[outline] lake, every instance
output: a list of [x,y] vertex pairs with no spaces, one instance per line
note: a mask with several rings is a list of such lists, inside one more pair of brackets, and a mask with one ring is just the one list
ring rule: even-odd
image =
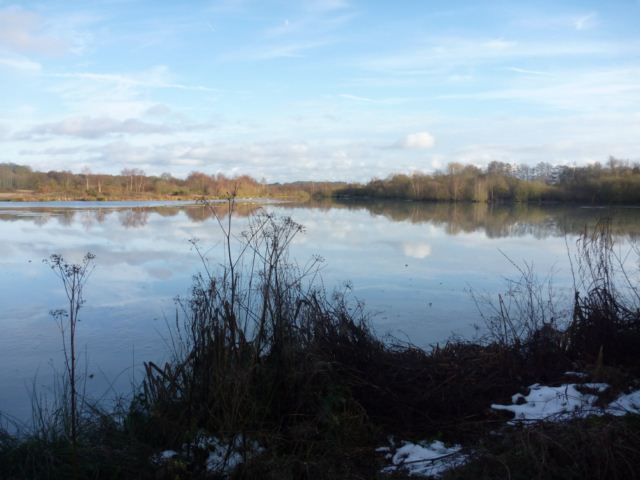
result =
[[[82,367],[90,376],[86,390],[95,398],[111,398],[117,394],[129,395],[140,378],[140,365],[145,360],[161,361],[167,357],[168,324],[175,318],[174,297],[188,294],[192,275],[203,267],[189,240],[198,238],[212,265],[222,261],[221,232],[209,210],[202,206],[171,202],[0,203],[0,413],[25,421],[30,414],[29,389],[35,384],[42,394],[51,390],[52,371],[64,368],[59,331],[48,311],[66,306],[61,283],[42,260],[57,252],[76,262],[88,251],[96,255],[95,269],[85,289],[86,306],[82,309],[78,331]],[[542,278],[551,272],[560,295],[573,285],[567,247],[572,248],[579,233],[603,217],[612,218],[612,230],[622,250],[640,235],[640,208],[602,208],[428,204],[405,202],[326,202],[305,204],[285,203],[241,203],[232,226],[239,233],[247,224],[247,217],[261,209],[277,215],[289,216],[306,228],[292,244],[291,257],[303,264],[316,255],[322,256],[321,273],[327,289],[341,288],[349,281],[354,296],[364,302],[377,332],[425,347],[456,335],[470,338],[477,334],[474,326],[483,324],[470,291],[494,297],[506,288],[506,278],[518,276],[513,263],[530,262]]]

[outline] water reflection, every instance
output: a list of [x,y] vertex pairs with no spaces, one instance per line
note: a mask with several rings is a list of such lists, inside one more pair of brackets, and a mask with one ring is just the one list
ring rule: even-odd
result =
[[[197,205],[167,206],[147,206],[102,208],[93,203],[89,202],[82,208],[48,207],[38,207],[26,208],[0,202],[0,222],[23,221],[33,222],[36,226],[44,226],[54,217],[61,226],[70,227],[78,217],[81,225],[88,231],[97,224],[103,224],[109,215],[117,215],[120,225],[128,229],[133,229],[145,227],[149,220],[149,216],[153,214],[163,217],[175,217],[183,212],[190,221],[201,223],[216,216],[222,219],[227,217],[228,209],[227,204]],[[237,203],[234,208],[234,216],[243,218],[255,213],[262,208],[262,204],[252,203]]]
[[[40,261],[55,252],[72,260],[81,258],[88,250],[96,255],[96,269],[86,289],[86,304],[79,333],[91,370],[105,373],[94,377],[87,390],[100,395],[110,389],[120,392],[130,392],[131,373],[142,360],[161,360],[166,353],[166,319],[175,319],[174,296],[188,293],[192,275],[201,268],[200,261],[191,248],[188,239],[199,238],[213,267],[223,259],[222,236],[213,215],[224,217],[226,207],[178,204],[127,204],[82,203],[62,204],[0,204],[0,409],[26,419],[30,411],[25,388],[39,369],[42,378],[49,378],[49,363],[61,367],[62,355],[57,328],[47,312],[64,305],[64,295],[54,276]],[[554,269],[559,286],[572,284],[566,248],[586,226],[595,224],[603,215],[611,217],[614,233],[625,241],[640,234],[640,210],[631,208],[598,209],[572,207],[463,205],[380,202],[322,202],[310,204],[239,204],[233,227],[236,233],[246,228],[247,217],[261,208],[271,213],[286,215],[305,226],[305,234],[295,238],[291,257],[303,264],[315,254],[326,258],[321,274],[328,290],[351,280],[355,296],[364,301],[380,334],[391,333],[423,346],[446,339],[452,333],[471,335],[478,319],[476,307],[468,294],[468,288],[493,294],[504,289],[503,277],[513,275],[513,267],[501,256],[501,250],[517,261],[532,261],[541,274]]]
[[133,208],[125,210],[119,212],[119,218],[120,224],[126,228],[138,228],[146,226],[148,221],[149,214],[149,210],[145,208]]
[[372,216],[381,216],[393,222],[409,222],[415,224],[427,223],[443,227],[447,234],[482,232],[489,238],[515,237],[529,235],[541,239],[551,236],[577,235],[583,231],[586,225],[594,225],[604,217],[611,219],[613,234],[635,239],[640,236],[640,207],[591,207],[556,205],[539,205],[523,204],[509,205],[434,203],[380,200],[363,201],[351,200],[326,200],[311,203],[287,204],[286,208],[298,208],[302,209],[315,208],[328,212],[332,210],[343,209],[353,211],[366,211]]
[[[273,204],[268,208],[299,210],[316,209],[327,213],[333,210],[341,210],[366,212],[375,217],[380,216],[392,222],[428,223],[442,228],[448,234],[483,232],[488,238],[514,237],[529,235],[541,239],[551,236],[575,235],[583,231],[585,225],[594,225],[599,219],[606,217],[612,219],[612,233],[635,239],[640,237],[640,207],[591,207],[548,205],[499,205],[477,204],[424,203],[401,201],[357,201],[328,199],[314,202]],[[89,230],[97,224],[103,224],[109,215],[117,214],[120,225],[128,229],[142,228],[148,224],[150,214],[167,218],[174,217],[182,213],[191,221],[200,223],[210,219],[215,215],[225,218],[228,208],[223,204],[211,205],[152,206],[99,208],[89,204],[84,209],[55,207],[13,208],[6,205],[0,207],[0,222],[18,221],[30,221],[39,226],[44,226],[54,217],[61,226],[70,227],[78,215],[85,230]],[[257,212],[263,206],[255,203],[238,203],[233,214],[239,217],[246,217]]]

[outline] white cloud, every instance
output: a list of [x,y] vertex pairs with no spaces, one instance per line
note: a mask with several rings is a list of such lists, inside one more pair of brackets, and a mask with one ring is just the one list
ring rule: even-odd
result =
[[402,245],[404,255],[413,258],[419,259],[423,259],[431,255],[431,247],[429,244],[416,242],[404,242]]
[[167,116],[173,113],[172,109],[166,105],[162,104],[154,104],[147,109],[143,114],[155,117],[162,117]]
[[415,133],[409,134],[399,142],[399,147],[407,149],[427,149],[432,148],[435,144],[435,138],[430,133],[426,132],[419,132]]
[[212,133],[185,132],[181,134],[104,136],[105,140],[122,139],[105,144],[99,140],[65,136],[42,136],[42,142],[15,143],[15,136],[5,143],[5,157],[41,169],[71,169],[79,172],[84,165],[90,165],[93,171],[112,173],[129,166],[135,166],[155,175],[167,170],[181,177],[196,169],[210,173],[223,172],[230,175],[248,173],[257,178],[265,177],[268,181],[315,180],[349,180],[366,181],[373,177],[383,178],[392,173],[437,170],[452,161],[480,165],[496,160],[534,165],[543,159],[552,163],[583,163],[591,161],[605,161],[610,154],[624,158],[639,159],[640,143],[635,133],[640,127],[640,114],[606,114],[595,112],[589,115],[532,117],[496,116],[487,119],[480,125],[468,117],[441,117],[438,127],[438,139],[441,144],[436,155],[430,150],[407,150],[400,147],[399,142],[387,148],[380,148],[381,139],[400,122],[406,124],[405,131],[418,131],[425,118],[392,119],[373,133],[360,132],[358,141],[350,140],[348,135],[339,140],[330,129],[319,138],[296,134],[286,127],[270,129],[268,135],[259,127],[249,128],[236,135],[223,123]]
[[181,177],[196,169],[210,173],[223,172],[230,175],[248,173],[257,178],[265,177],[270,181],[289,181],[298,179],[333,180],[357,179],[368,180],[370,175],[387,175],[391,168],[409,167],[399,162],[390,162],[379,158],[373,163],[365,163],[362,158],[371,158],[376,152],[379,156],[402,155],[397,151],[382,151],[347,142],[321,142],[307,143],[299,141],[282,139],[270,141],[238,142],[183,140],[170,142],[152,141],[137,136],[121,141],[115,141],[104,144],[98,142],[84,143],[73,142],[72,148],[68,139],[52,139],[40,150],[31,148],[18,151],[22,158],[29,159],[28,163],[36,168],[68,168],[79,171],[84,165],[90,165],[93,171],[116,172],[125,167],[134,165],[150,173],[169,171]]
[[55,36],[49,35],[43,28],[43,19],[37,14],[25,10],[19,7],[12,6],[0,10],[0,45],[11,51],[16,51],[22,53],[33,53],[50,55],[63,53],[68,47],[65,41]]

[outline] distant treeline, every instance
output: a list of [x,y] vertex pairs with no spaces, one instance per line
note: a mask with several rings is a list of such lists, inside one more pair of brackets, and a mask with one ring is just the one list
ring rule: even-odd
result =
[[282,184],[268,184],[247,175],[229,176],[220,173],[211,175],[200,172],[192,172],[184,179],[177,178],[168,173],[164,173],[159,176],[147,175],[140,169],[123,169],[119,175],[111,175],[96,173],[86,169],[81,173],[73,173],[69,171],[34,171],[30,167],[9,163],[0,163],[0,192],[16,194],[15,198],[34,196],[62,199],[75,199],[79,198],[102,199],[174,197],[180,198],[197,196],[222,197],[234,192],[241,197],[284,197],[327,196],[337,188],[344,187],[347,183],[315,182],[297,182]]
[[534,167],[493,161],[484,169],[452,162],[444,171],[438,171],[432,174],[416,173],[410,175],[397,174],[384,179],[374,179],[364,185],[355,184],[335,190],[334,195],[340,197],[362,197],[404,199],[428,201],[506,202],[572,201],[594,203],[640,203],[640,164],[610,157],[605,166],[599,163],[582,167],[560,166],[540,163]]
[[485,169],[453,162],[443,171],[432,173],[395,174],[383,179],[374,179],[365,184],[340,182],[320,182],[304,181],[270,184],[247,175],[229,176],[220,173],[212,175],[201,172],[192,172],[184,180],[165,173],[159,176],[147,175],[140,169],[125,169],[118,175],[99,174],[86,169],[81,173],[66,171],[35,172],[30,167],[7,163],[0,164],[0,194],[16,198],[75,199],[106,199],[182,198],[198,196],[223,197],[233,192],[241,197],[292,197],[301,199],[329,197],[382,198],[425,201],[495,203],[518,202],[578,202],[598,204],[619,203],[640,203],[640,164],[610,157],[604,165],[600,163],[579,167],[541,163],[533,167],[493,161]]

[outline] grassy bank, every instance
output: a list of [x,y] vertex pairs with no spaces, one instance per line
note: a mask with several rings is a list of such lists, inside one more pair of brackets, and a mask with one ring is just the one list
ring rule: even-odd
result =
[[389,445],[391,436],[401,441],[437,440],[461,446],[466,462],[443,474],[449,478],[630,478],[640,469],[639,422],[637,415],[577,418],[564,422],[538,422],[528,426],[508,424],[509,415],[491,408],[494,403],[510,403],[512,395],[537,382],[553,385],[569,382],[568,371],[577,371],[591,381],[610,385],[597,401],[609,402],[640,378],[640,315],[634,286],[618,267],[606,222],[581,237],[574,266],[577,280],[572,314],[563,323],[530,271],[523,268],[510,293],[485,310],[487,338],[473,342],[456,340],[426,350],[375,335],[364,308],[350,297],[348,288],[335,292],[325,292],[314,263],[299,267],[288,256],[288,246],[303,229],[291,220],[262,215],[253,217],[246,232],[234,234],[231,219],[211,210],[226,239],[224,265],[210,269],[205,262],[202,273],[195,277],[190,296],[180,300],[171,334],[172,359],[164,365],[145,363],[145,378],[134,399],[108,412],[80,397],[76,435],[72,435],[68,389],[62,389],[60,407],[40,416],[33,429],[19,437],[0,432],[0,478],[122,478],[151,479],[223,478],[406,478],[406,469],[386,470],[389,460],[378,447]]

